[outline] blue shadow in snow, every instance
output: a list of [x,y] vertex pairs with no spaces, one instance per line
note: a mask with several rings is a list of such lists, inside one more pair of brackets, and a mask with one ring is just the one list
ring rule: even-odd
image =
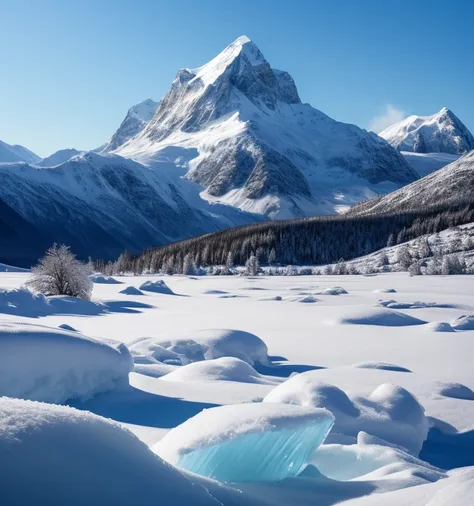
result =
[[272,361],[272,365],[265,365],[258,363],[255,364],[254,367],[258,373],[269,376],[279,377],[284,378],[288,378],[291,374],[296,373],[301,373],[313,370],[324,369],[326,367],[301,364],[295,364],[287,362],[281,363]]
[[113,419],[117,421],[138,425],[161,428],[173,428],[207,408],[216,407],[213,404],[187,401],[179,398],[167,397],[162,395],[149,393],[130,386],[126,386],[107,393],[100,394],[87,401],[70,401],[68,405],[78,409],[90,411],[104,417]]

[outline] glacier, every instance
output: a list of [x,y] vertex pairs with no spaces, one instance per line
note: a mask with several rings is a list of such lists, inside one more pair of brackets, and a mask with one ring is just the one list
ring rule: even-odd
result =
[[160,457],[179,468],[210,478],[225,482],[271,482],[298,475],[310,460],[314,452],[323,442],[333,426],[334,416],[328,410],[282,404],[245,403],[206,409],[169,432],[153,449]]

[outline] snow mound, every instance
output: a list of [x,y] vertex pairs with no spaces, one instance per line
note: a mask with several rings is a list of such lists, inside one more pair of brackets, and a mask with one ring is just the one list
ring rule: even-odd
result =
[[156,363],[135,363],[134,372],[147,376],[154,378],[160,378],[172,372],[181,366],[174,365],[165,363],[158,362]]
[[35,294],[25,288],[12,289],[0,290],[0,313],[22,315],[41,315],[49,313],[49,305],[48,300],[42,293]]
[[246,482],[251,481],[276,481],[291,476],[296,476],[305,466],[316,448],[320,446],[332,427],[334,418],[328,410],[281,404],[251,403],[221,406],[204,410],[169,432],[153,449],[160,456],[174,465],[195,473],[222,481]]
[[333,480],[344,481],[354,480],[365,476],[366,480],[370,479],[368,475],[372,478],[389,478],[396,473],[402,473],[409,476],[414,475],[418,478],[422,478],[426,481],[433,482],[445,477],[445,472],[399,449],[384,445],[364,444],[362,438],[358,437],[358,444],[346,445],[332,444],[321,446],[312,457],[311,462],[323,475]]
[[372,369],[392,371],[399,372],[412,372],[408,369],[397,365],[383,362],[376,362],[370,361],[368,362],[364,362],[352,365],[352,367],[356,368],[367,369]]
[[262,297],[257,300],[261,301],[281,301],[283,300],[282,296],[269,296],[267,297]]
[[344,313],[333,320],[326,320],[325,323],[332,324],[341,324],[345,325],[349,324],[358,325],[392,326],[402,326],[421,325],[426,323],[425,321],[400,312],[384,308],[371,308],[361,307],[359,308],[344,308]]
[[224,357],[216,359],[191,363],[182,367],[178,368],[166,376],[164,379],[172,381],[230,381],[246,383],[273,384],[275,383],[265,378],[256,371],[252,366],[240,359],[231,357]]
[[452,327],[457,330],[474,330],[474,314],[471,314],[467,315],[463,315],[452,321],[451,324]]
[[291,298],[291,301],[295,302],[304,303],[313,303],[318,302],[318,299],[312,295],[306,295],[302,297],[299,297]]
[[325,408],[331,411],[335,417],[335,424],[330,438],[343,440],[349,437],[356,437],[360,431],[364,431],[388,442],[402,447],[414,455],[418,454],[427,435],[428,429],[428,423],[423,409],[412,395],[406,390],[401,387],[388,384],[381,385],[367,398],[361,397],[349,398],[347,394],[336,386],[321,382],[315,372],[306,372],[292,377],[277,386],[263,399],[263,403],[281,403],[319,408]]
[[381,288],[373,291],[373,293],[396,293],[397,291],[393,288]]
[[203,292],[206,295],[221,295],[228,294],[229,292],[221,290],[214,289],[210,289]]
[[120,294],[133,295],[145,295],[141,290],[133,286],[128,286],[119,292]]
[[398,302],[394,300],[390,299],[384,300],[379,300],[378,307],[384,307],[392,309],[413,309],[436,308],[448,308],[452,306],[442,304],[432,303],[428,303],[417,301],[412,303],[408,302]]
[[128,346],[136,365],[137,364],[153,364],[158,362],[171,365],[184,365],[190,363],[190,361],[185,354],[173,350],[170,342],[170,347],[164,347],[169,343],[164,341],[163,345],[159,344],[155,338],[145,338]]
[[139,289],[143,291],[147,291],[155,293],[171,295],[176,295],[166,284],[163,280],[159,280],[151,281],[149,280],[144,282],[144,283],[140,285]]
[[337,287],[330,287],[320,291],[316,292],[316,295],[335,295],[348,294],[348,293],[344,288],[336,286]]
[[62,324],[57,327],[60,328],[64,330],[73,331],[77,331],[77,329],[76,329],[71,326],[67,324]]
[[424,328],[425,328],[426,331],[437,332],[453,332],[455,331],[449,323],[440,321],[433,321],[435,322],[430,322],[426,324]]
[[89,278],[93,283],[100,284],[122,284],[122,282],[117,280],[113,277],[101,274],[94,274],[89,276]]
[[121,344],[116,347],[111,343],[102,342],[82,335],[77,332],[24,323],[1,322],[0,327],[0,395],[56,403],[62,403],[71,399],[84,399],[92,397],[96,394],[113,389],[119,384],[128,382],[128,374],[133,367],[131,356],[125,345]]
[[269,365],[268,350],[266,345],[258,336],[245,331],[229,329],[206,329],[192,332],[186,335],[173,339],[166,340],[159,337],[143,338],[128,346],[134,358],[136,363],[152,363],[161,362],[176,365],[184,365],[194,362],[216,359],[223,357],[233,357],[241,360],[252,366],[258,364]]
[[474,400],[474,392],[470,388],[465,385],[459,383],[441,382],[437,382],[439,389],[438,391],[440,395],[447,397],[458,399],[469,400]]
[[157,498],[158,504],[182,506],[191,504],[209,506],[218,504],[201,486],[193,484],[181,473],[164,462],[136,437],[117,423],[103,418],[86,411],[79,411],[73,408],[16,399],[0,398],[0,454],[7,457],[0,459],[0,474],[2,478],[2,505],[37,505],[100,506],[149,505],[152,497]]
[[359,411],[344,391],[335,386],[317,381],[309,375],[303,374],[298,374],[277,386],[264,398],[263,403],[278,403],[325,408],[332,412],[337,417],[337,413],[343,413],[349,416],[358,416]]
[[259,337],[254,334],[240,330],[228,329],[210,329],[197,331],[193,335],[193,339],[207,348],[204,354],[206,360],[224,357],[233,357],[241,359],[251,365],[260,364],[269,364],[267,345]]

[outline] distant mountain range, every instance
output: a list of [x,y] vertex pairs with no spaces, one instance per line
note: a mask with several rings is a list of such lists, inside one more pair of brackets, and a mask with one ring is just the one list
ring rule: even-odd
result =
[[[406,139],[398,145],[393,139],[400,139],[401,133],[386,140],[376,134],[334,120],[300,100],[295,83],[288,73],[272,68],[255,44],[246,37],[241,37],[203,67],[179,71],[168,92],[159,103],[149,99],[130,108],[119,128],[104,145],[91,152],[68,149],[61,150],[42,160],[26,148],[0,143],[0,205],[4,211],[0,223],[0,238],[8,236],[8,241],[0,241],[0,262],[26,264],[32,261],[53,241],[69,243],[79,255],[112,259],[125,249],[134,251],[234,226],[258,222],[271,218],[288,218],[341,213],[357,202],[386,194],[416,181],[422,175],[455,159],[458,154],[440,153],[399,152],[400,146],[407,147],[410,127],[406,127]],[[444,135],[432,133],[439,146],[468,146],[470,134],[449,110],[434,116]],[[423,134],[425,150],[435,145]],[[404,130],[394,125],[394,133]]]

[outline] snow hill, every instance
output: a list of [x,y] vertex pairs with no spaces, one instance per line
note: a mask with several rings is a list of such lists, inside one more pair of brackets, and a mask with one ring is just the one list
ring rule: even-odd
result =
[[19,145],[10,145],[0,140],[0,163],[9,162],[19,162],[36,163],[42,159],[34,153],[23,146]]
[[79,151],[73,148],[68,149],[63,149],[59,150],[47,157],[43,159],[35,164],[42,167],[51,167],[59,165],[69,160],[73,157],[84,153],[84,151]]
[[383,197],[356,205],[350,212],[354,214],[383,213],[389,212],[393,213],[406,211],[410,209],[421,210],[438,205],[457,204],[465,202],[472,203],[474,198],[474,150],[438,171]]
[[30,265],[53,241],[70,244],[73,250],[83,257],[92,256],[114,258],[127,249],[133,251],[187,237],[217,230],[221,228],[258,221],[259,217],[225,206],[208,204],[199,197],[199,187],[190,181],[181,179],[179,172],[173,164],[171,170],[165,170],[172,164],[163,162],[158,167],[150,168],[132,160],[113,155],[105,155],[89,152],[75,157],[60,165],[47,169],[23,163],[0,164],[0,230],[9,240],[0,242],[0,257],[3,262],[18,265]]
[[110,152],[116,149],[143,130],[144,128],[153,117],[159,105],[159,102],[155,102],[151,99],[147,99],[142,102],[134,106],[129,109],[126,116],[117,130],[106,144],[100,147],[97,151],[101,153],[105,153]]
[[[175,164],[186,178],[200,184],[203,199],[224,203],[273,218],[283,218],[321,214],[333,214],[344,210],[351,204],[392,190],[416,180],[418,176],[399,153],[378,136],[352,125],[337,122],[300,100],[295,83],[288,73],[272,68],[258,48],[248,37],[241,36],[211,61],[199,68],[180,70],[151,120],[139,133],[116,149],[115,153],[154,166],[162,164],[163,154],[172,147],[176,152]],[[118,138],[122,141],[126,119],[112,139]],[[114,147],[112,140],[106,150]]]
[[445,107],[433,116],[419,116],[413,115],[387,128],[379,134],[383,138],[398,150],[417,153],[448,153],[454,155],[461,155],[474,149],[474,136],[452,111]]

